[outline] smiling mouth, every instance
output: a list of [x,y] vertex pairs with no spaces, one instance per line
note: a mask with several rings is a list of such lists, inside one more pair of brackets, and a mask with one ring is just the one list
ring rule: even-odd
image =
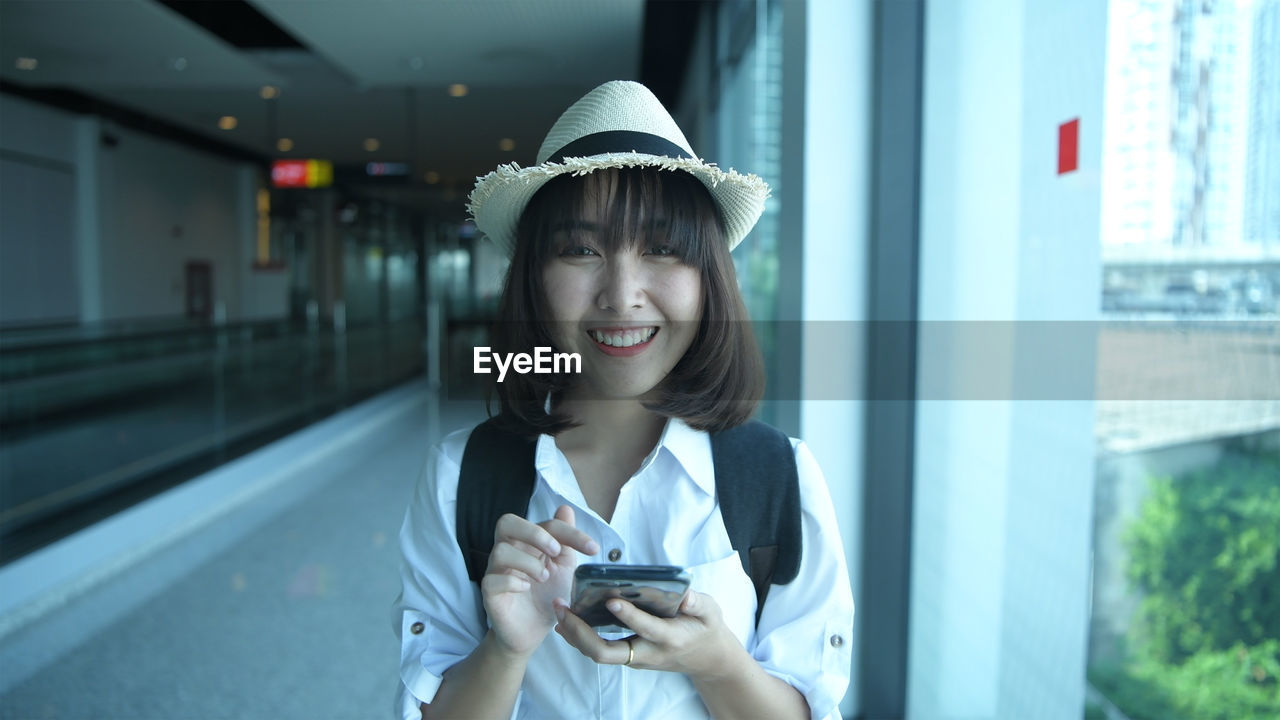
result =
[[588,333],[597,344],[615,348],[629,348],[647,344],[658,331],[658,327],[646,327],[644,328],[620,329],[603,329],[589,330]]

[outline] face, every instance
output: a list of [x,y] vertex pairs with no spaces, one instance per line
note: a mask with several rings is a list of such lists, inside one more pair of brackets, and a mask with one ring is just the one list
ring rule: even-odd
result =
[[[582,380],[569,396],[609,399],[641,398],[655,388],[681,359],[696,336],[703,309],[700,271],[684,263],[671,245],[638,231],[620,242],[607,242],[602,208],[610,203],[585,203],[578,219],[552,233],[550,258],[544,266],[542,278],[551,319],[549,329],[559,351],[579,353],[582,358]],[[661,216],[644,224],[648,227],[662,227]]]

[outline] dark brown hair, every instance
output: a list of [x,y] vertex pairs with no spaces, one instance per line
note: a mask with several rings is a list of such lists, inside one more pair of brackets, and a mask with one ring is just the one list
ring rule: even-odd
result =
[[[598,203],[597,216],[613,231],[600,236],[609,254],[642,238],[645,243],[661,242],[701,275],[703,317],[691,347],[656,389],[656,399],[645,407],[660,414],[683,419],[692,427],[713,432],[739,425],[751,418],[764,390],[763,362],[737,285],[735,269],[726,244],[722,218],[706,187],[692,174],[648,168],[601,169],[587,176],[560,175],[547,183],[534,195],[523,213],[517,229],[515,251],[506,280],[491,341],[495,353],[531,352],[535,347],[556,347],[545,321],[550,315],[543,282],[543,268],[558,253],[551,236],[581,217],[588,203]],[[511,428],[530,434],[555,434],[576,424],[568,416],[544,411],[548,393],[554,399],[578,380],[575,374],[511,374],[494,386],[501,402],[500,419]],[[663,213],[653,212],[661,204]]]

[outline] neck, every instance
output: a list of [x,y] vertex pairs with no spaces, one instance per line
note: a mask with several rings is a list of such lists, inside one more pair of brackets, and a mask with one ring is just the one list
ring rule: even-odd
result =
[[660,438],[667,419],[647,409],[637,400],[591,400],[564,398],[556,408],[580,424],[557,435],[557,444],[563,449],[577,449],[585,451],[607,451],[642,458],[650,451]]

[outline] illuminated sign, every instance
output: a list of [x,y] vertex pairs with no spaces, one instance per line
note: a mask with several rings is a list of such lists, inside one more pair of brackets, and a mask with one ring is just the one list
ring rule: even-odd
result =
[[366,174],[373,177],[384,176],[403,176],[408,174],[409,168],[406,163],[384,162],[371,162],[366,164]]
[[331,161],[321,160],[278,160],[273,162],[271,175],[273,186],[279,188],[316,188],[329,187],[333,181],[333,167]]

